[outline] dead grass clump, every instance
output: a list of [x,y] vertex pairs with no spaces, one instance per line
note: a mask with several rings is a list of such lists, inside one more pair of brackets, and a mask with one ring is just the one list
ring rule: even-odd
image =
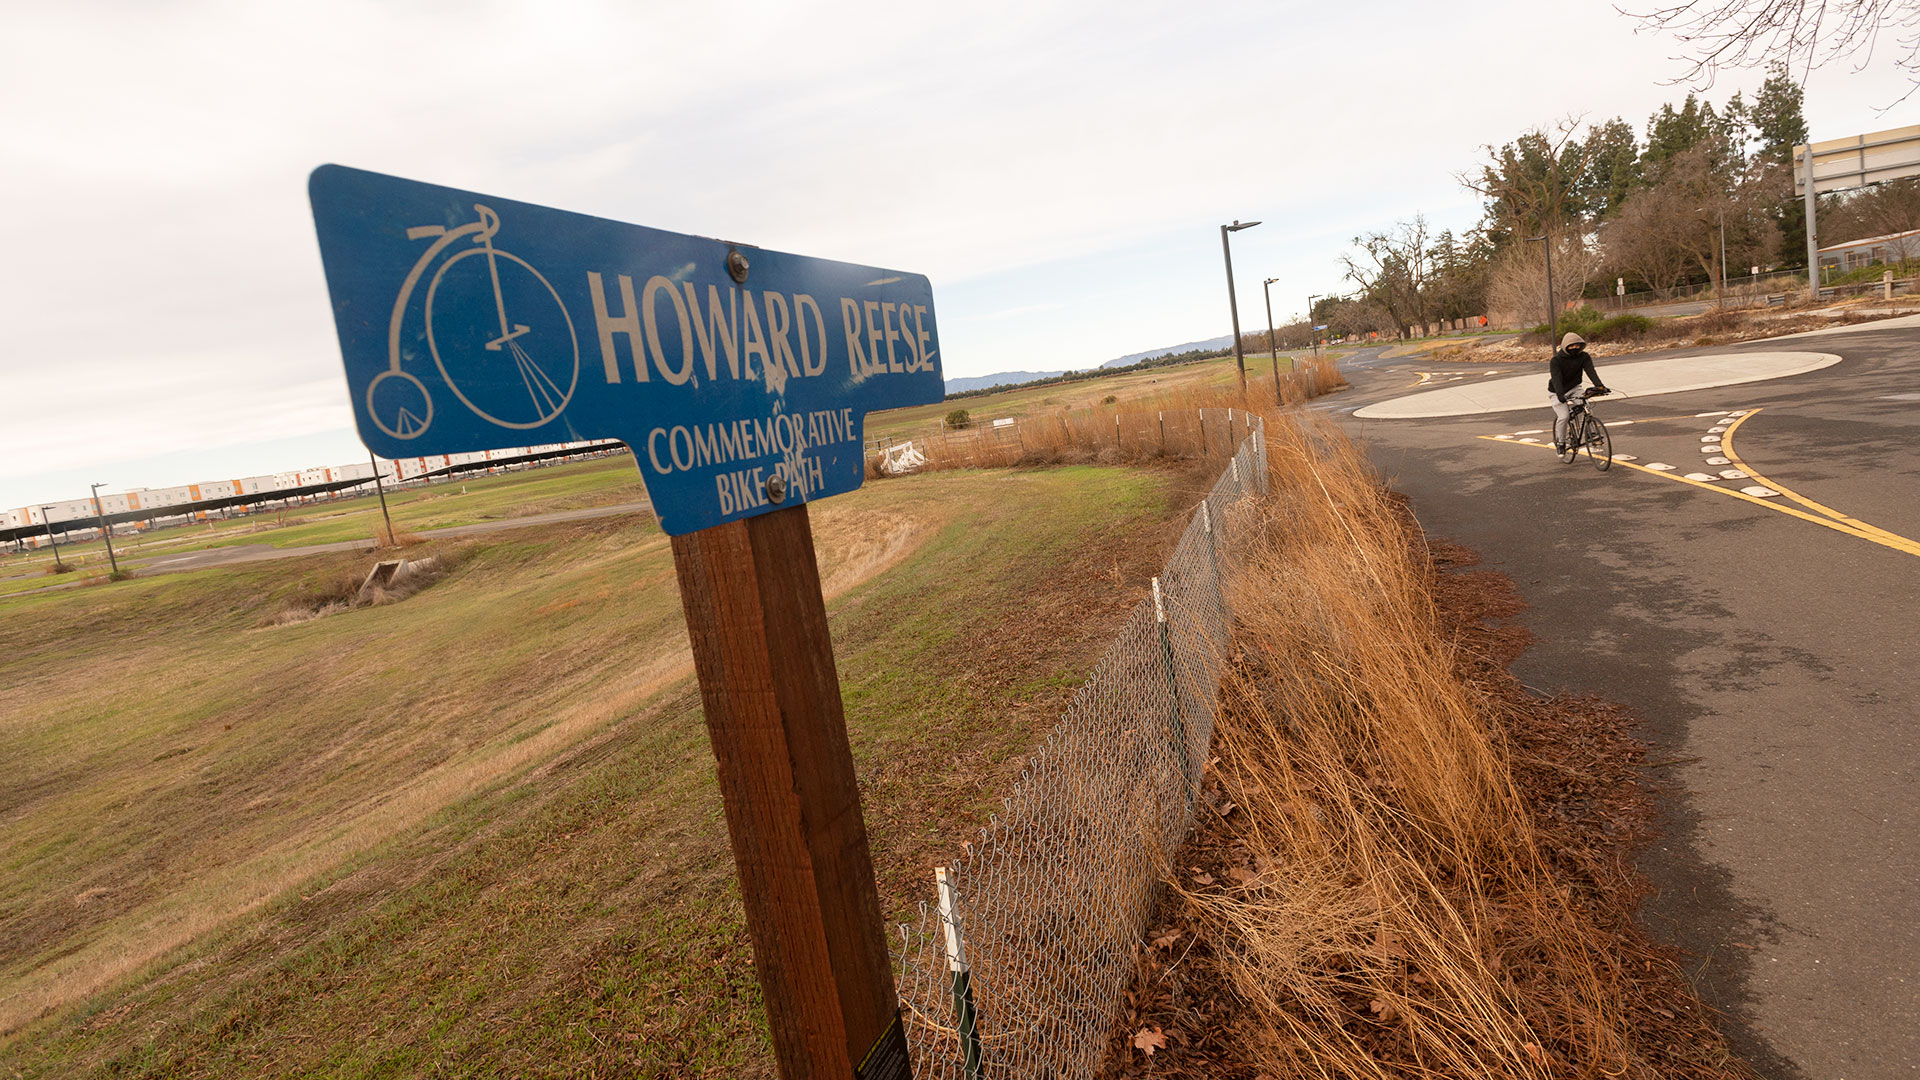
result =
[[1302,360],[1278,378],[1252,376],[1244,394],[1237,384],[1198,388],[1187,386],[1118,401],[1111,395],[1099,406],[1031,414],[1002,425],[975,423],[964,429],[946,429],[915,439],[929,459],[924,469],[993,468],[1053,465],[1094,461],[1104,464],[1144,464],[1158,461],[1229,457],[1247,435],[1249,412],[1274,408],[1275,404],[1295,406],[1348,385],[1332,357]]
[[1620,990],[1627,980],[1607,934],[1586,916],[1544,853],[1486,696],[1461,678],[1453,645],[1437,621],[1425,557],[1409,520],[1381,488],[1357,450],[1325,422],[1268,420],[1273,491],[1239,532],[1250,552],[1231,585],[1238,649],[1226,675],[1215,738],[1220,784],[1240,816],[1230,885],[1175,885],[1238,995],[1252,1008],[1252,1059],[1273,1076],[1659,1076],[1635,1042]]
[[53,562],[42,568],[42,575],[50,576],[74,572],[78,568],[78,564],[62,560]]
[[384,524],[378,524],[374,527],[373,540],[376,548],[406,548],[426,543],[428,539],[418,534],[404,529],[389,530]]

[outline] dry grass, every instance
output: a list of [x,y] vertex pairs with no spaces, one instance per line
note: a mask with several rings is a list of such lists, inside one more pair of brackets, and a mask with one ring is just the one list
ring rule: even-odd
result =
[[1262,538],[1237,574],[1231,598],[1239,633],[1215,737],[1221,784],[1241,815],[1234,883],[1216,888],[1176,886],[1252,1015],[1247,1052],[1274,1077],[1507,1076],[1661,1076],[1636,1044],[1622,989],[1630,981],[1608,935],[1583,910],[1544,852],[1486,699],[1459,676],[1454,644],[1438,625],[1423,545],[1355,448],[1327,425],[1269,419],[1273,495],[1244,511]]
[[427,539],[419,534],[403,529],[391,530],[383,523],[376,523],[373,530],[373,540],[376,547],[384,549],[393,548],[407,548],[426,543]]
[[[1272,409],[1274,405],[1295,406],[1348,385],[1331,357],[1303,361],[1277,379],[1253,379],[1244,395],[1237,386],[1184,386],[1119,402],[1110,394],[1101,404],[1079,409],[1062,409],[1020,417],[1015,424],[997,428],[984,421],[964,430],[942,432],[923,439],[928,469],[985,468],[1071,464],[1144,464],[1158,461],[1230,456],[1247,434],[1248,410]],[[869,477],[880,475],[876,464],[869,462]]]

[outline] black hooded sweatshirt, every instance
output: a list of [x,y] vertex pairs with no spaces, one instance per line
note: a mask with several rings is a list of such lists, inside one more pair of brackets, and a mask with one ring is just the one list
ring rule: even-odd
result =
[[1566,401],[1566,394],[1581,384],[1583,375],[1597,388],[1603,388],[1603,384],[1595,371],[1591,357],[1585,348],[1574,354],[1563,348],[1553,355],[1550,362],[1549,392],[1562,402]]

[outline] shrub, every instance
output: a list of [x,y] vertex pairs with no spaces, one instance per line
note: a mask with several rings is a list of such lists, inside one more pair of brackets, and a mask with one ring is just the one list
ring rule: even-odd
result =
[[1111,405],[1117,403],[1117,396],[1110,394],[1103,398],[1102,403],[1104,405]]
[[1644,336],[1653,328],[1653,320],[1645,316],[1634,314],[1625,314],[1602,321],[1585,336],[1594,341],[1616,341]]
[[960,429],[968,428],[971,423],[971,417],[969,411],[965,409],[957,409],[948,413],[945,418],[946,427]]

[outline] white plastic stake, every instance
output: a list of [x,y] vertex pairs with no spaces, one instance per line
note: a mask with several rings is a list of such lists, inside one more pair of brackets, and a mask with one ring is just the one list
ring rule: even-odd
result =
[[944,867],[935,867],[941,918],[950,970],[955,973],[966,972],[967,966],[964,951],[964,942],[957,925],[952,889],[948,869]]
[[1152,595],[1156,620],[1160,624],[1166,624],[1167,618],[1160,582],[1160,578],[1156,576],[1152,580]]

